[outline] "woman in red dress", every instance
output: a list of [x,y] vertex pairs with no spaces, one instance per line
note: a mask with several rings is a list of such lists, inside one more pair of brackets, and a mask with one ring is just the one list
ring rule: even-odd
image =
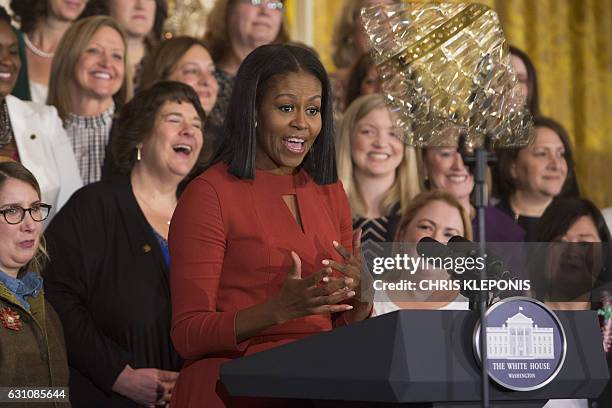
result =
[[173,407],[270,406],[271,401],[230,397],[219,379],[219,367],[224,362],[286,343],[320,332],[367,318],[372,310],[372,299],[361,290],[360,232],[353,234],[349,204],[336,174],[333,139],[332,102],[328,77],[319,60],[306,49],[281,45],[266,45],[256,49],[243,62],[238,73],[225,124],[225,138],[210,168],[192,182],[182,196],[173,217],[170,231],[172,318],[172,338],[177,350],[186,360],[173,393]]

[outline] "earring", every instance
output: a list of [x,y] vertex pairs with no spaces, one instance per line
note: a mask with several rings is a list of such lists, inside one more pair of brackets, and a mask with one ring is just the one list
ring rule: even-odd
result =
[[142,148],[139,146],[137,146],[137,153],[136,157],[137,161],[141,161],[142,158],[141,151]]
[[256,119],[255,124],[255,128],[257,128],[258,124]]

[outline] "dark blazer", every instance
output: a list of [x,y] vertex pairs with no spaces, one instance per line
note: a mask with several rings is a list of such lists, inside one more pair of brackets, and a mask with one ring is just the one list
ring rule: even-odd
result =
[[45,286],[48,299],[58,312],[64,327],[70,372],[71,401],[74,407],[127,407],[137,405],[112,391],[112,386],[126,364],[136,368],[154,368],[179,371],[181,362],[170,341],[170,301],[168,273],[160,247],[133,194],[129,177],[124,176],[89,185],[76,192],[53,220],[46,232],[50,262],[45,271]]

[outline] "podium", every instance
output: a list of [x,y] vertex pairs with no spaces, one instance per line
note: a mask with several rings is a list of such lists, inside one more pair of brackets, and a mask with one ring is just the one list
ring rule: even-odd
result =
[[[342,406],[351,406],[350,402],[357,406],[402,406],[421,405],[426,402],[435,407],[478,407],[481,394],[481,371],[474,354],[472,344],[474,331],[479,315],[473,311],[401,310],[330,331],[314,335],[286,345],[237,359],[221,365],[221,379],[230,395],[281,398],[292,398],[331,402],[346,401]],[[557,315],[564,328],[567,342],[567,351],[563,367],[552,382],[537,390],[522,392],[506,390],[490,382],[491,405],[503,407],[540,407],[552,398],[598,398],[610,378],[604,354],[597,316],[592,311],[557,311]]]

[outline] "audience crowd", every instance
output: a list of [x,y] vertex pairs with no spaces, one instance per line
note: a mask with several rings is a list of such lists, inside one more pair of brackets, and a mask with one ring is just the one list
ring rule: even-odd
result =
[[[216,0],[209,14],[204,38],[164,35],[163,24],[168,15],[167,0],[11,0],[11,15],[0,6],[0,279],[0,386],[70,386],[71,404],[76,407],[187,406],[269,406],[270,400],[230,397],[219,379],[219,367],[225,361],[403,308],[467,309],[467,299],[459,292],[445,291],[430,297],[396,298],[394,293],[372,298],[362,248],[376,252],[383,243],[400,242],[416,254],[414,244],[426,236],[445,243],[454,235],[477,241],[479,228],[474,199],[475,178],[456,144],[416,149],[405,144],[394,112],[388,110],[358,11],[365,6],[398,3],[393,0],[345,0],[332,40],[335,71],[328,75],[314,49],[289,40],[283,0]],[[554,119],[540,115],[536,69],[525,52],[510,46],[510,59],[524,103],[534,116],[534,141],[526,147],[499,149],[487,181],[491,196],[485,211],[485,237],[490,242],[598,243],[591,281],[585,286],[550,262],[540,265],[557,282],[567,282],[569,302],[554,302],[550,293],[532,292],[557,309],[594,309],[603,307],[587,293],[594,283],[608,283],[612,272],[611,209],[601,211],[579,192],[569,133]],[[434,270],[430,277],[450,280],[445,270]],[[20,332],[15,338],[7,335],[6,329]],[[604,348],[610,361],[611,344]]]

